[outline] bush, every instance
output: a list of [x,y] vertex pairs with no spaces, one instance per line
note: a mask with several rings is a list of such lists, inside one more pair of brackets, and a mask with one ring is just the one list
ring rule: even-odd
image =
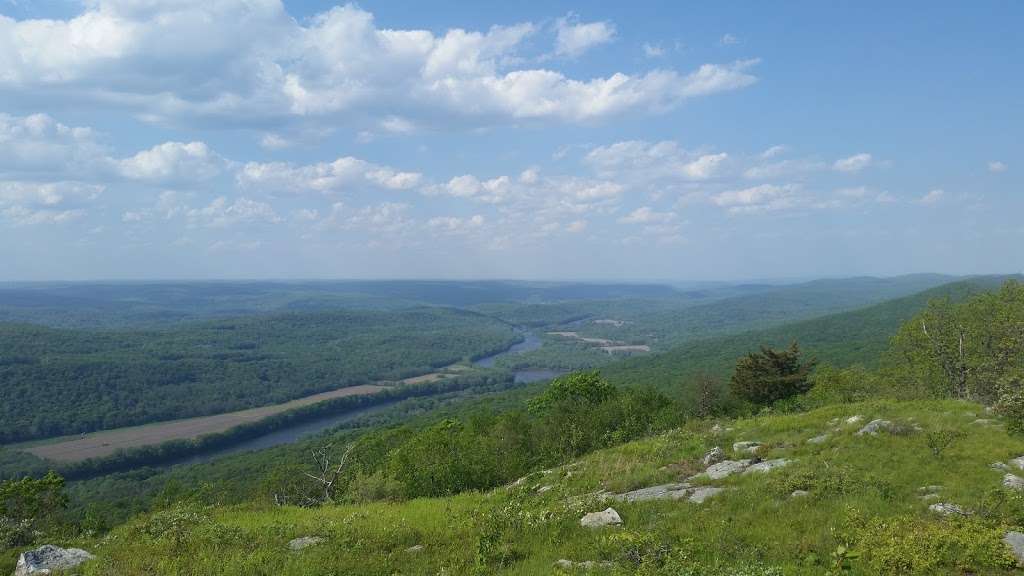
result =
[[997,412],[1006,418],[1008,430],[1016,432],[1024,432],[1024,377],[1016,375],[1003,378],[1000,382],[998,389],[998,399],[995,407]]

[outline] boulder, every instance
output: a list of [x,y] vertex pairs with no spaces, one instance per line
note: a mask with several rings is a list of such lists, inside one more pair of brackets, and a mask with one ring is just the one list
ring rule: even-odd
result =
[[760,472],[761,473],[767,472],[777,468],[783,467],[789,464],[792,461],[782,458],[780,459],[775,459],[759,462],[748,467],[743,473],[748,474]]
[[81,549],[71,548],[66,549],[51,545],[45,545],[36,549],[22,553],[19,557],[16,566],[14,576],[47,575],[55,571],[64,571],[72,569],[89,560],[94,559],[93,555]]
[[828,433],[813,437],[807,440],[808,443],[815,444],[821,444],[827,441],[830,437]]
[[757,442],[749,441],[741,441],[733,444],[733,451],[739,453],[754,453],[761,447],[761,443]]
[[702,487],[695,489],[689,498],[689,501],[695,503],[699,504],[725,490],[724,488],[714,487],[709,486],[707,487]]
[[622,520],[617,511],[610,507],[603,511],[588,513],[580,520],[580,525],[584,527],[591,528],[622,524]]
[[957,505],[949,503],[936,503],[928,506],[928,509],[933,512],[946,516],[953,515],[968,516],[970,512]]
[[1012,554],[1017,561],[1017,567],[1024,567],[1024,533],[1013,531],[1009,531],[1004,536],[1003,541],[1011,550]]
[[721,447],[716,446],[704,454],[702,458],[702,464],[705,468],[722,461],[726,459],[726,455],[724,451]]
[[1011,473],[1007,473],[1004,477],[1002,483],[1003,487],[1019,491],[1024,490],[1024,479]]
[[723,478],[735,473],[743,471],[751,464],[751,460],[738,460],[740,461],[725,460],[708,467],[705,472],[708,477],[715,480]]
[[1010,460],[1010,464],[1015,467],[1019,469],[1024,470],[1024,455]]
[[297,538],[288,542],[288,548],[293,551],[297,551],[323,543],[326,539],[316,536],[306,536],[304,537]]
[[882,419],[877,419],[870,422],[859,430],[856,435],[860,436],[865,434],[872,435],[876,435],[881,431],[892,432],[897,427],[890,421]]
[[638,502],[656,500],[678,500],[684,498],[688,495],[691,485],[687,483],[673,483],[643,488],[625,493],[611,496],[611,498],[619,501],[630,502]]

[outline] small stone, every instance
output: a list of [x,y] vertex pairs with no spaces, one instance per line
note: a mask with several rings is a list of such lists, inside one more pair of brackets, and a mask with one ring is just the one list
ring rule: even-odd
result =
[[568,570],[579,569],[585,570],[600,569],[614,568],[614,563],[607,561],[594,561],[590,560],[586,561],[576,562],[566,559],[559,559],[553,564],[557,567]]
[[706,469],[705,474],[710,478],[714,480],[721,479],[735,473],[740,472],[748,467],[752,461],[748,460],[740,460],[738,461],[726,460],[710,466]]
[[724,491],[724,488],[714,487],[703,487],[695,489],[688,499],[691,502],[699,504],[712,497]]
[[415,554],[422,552],[425,548],[423,545],[418,544],[410,547],[406,549],[405,550],[406,553]]
[[980,418],[975,420],[970,424],[977,425],[991,425],[996,424],[996,421],[991,419],[980,419]]
[[944,487],[940,485],[929,485],[927,486],[922,486],[917,490],[921,493],[932,493],[940,491],[944,489]]
[[44,545],[38,548],[22,553],[17,560],[14,576],[48,575],[55,571],[62,572],[74,568],[95,557],[84,550],[73,548],[66,549],[51,545]]
[[726,455],[724,451],[721,447],[716,446],[703,455],[702,459],[702,463],[705,468],[722,461],[726,459]]
[[859,423],[863,420],[863,416],[859,415],[855,415],[850,417],[845,420],[845,423],[850,425]]
[[289,549],[293,551],[297,551],[323,543],[326,539],[316,536],[307,536],[294,539],[288,542]]
[[877,419],[870,422],[862,428],[855,434],[859,436],[867,434],[872,435],[877,435],[879,431],[885,431],[892,432],[895,428],[894,424],[890,421],[882,419]]
[[749,441],[741,441],[733,444],[733,452],[741,453],[754,453],[761,447],[761,443],[757,442]]
[[1007,473],[1004,477],[1002,483],[1003,487],[1019,491],[1024,490],[1024,479],[1011,473]]
[[591,528],[601,527],[611,525],[622,525],[622,520],[617,511],[610,507],[603,511],[588,513],[580,521],[580,526]]
[[933,512],[943,515],[958,515],[965,516],[970,514],[970,512],[957,505],[948,503],[936,503],[928,506],[928,509]]
[[789,464],[791,460],[785,459],[774,459],[757,463],[750,466],[743,472],[744,474],[759,473],[763,473],[778,468],[783,467]]
[[537,487],[536,493],[541,494],[551,490],[554,487],[550,485],[545,485],[538,488]]
[[1004,536],[1003,541],[1011,550],[1014,557],[1017,561],[1017,567],[1024,567],[1024,533],[1013,531],[1009,531]]
[[1001,462],[995,462],[990,464],[989,468],[996,471],[1002,471],[1006,472],[1012,469],[1005,463]]
[[813,437],[807,440],[808,443],[813,444],[821,444],[825,442],[830,438],[829,434],[823,434],[818,436]]
[[1019,469],[1024,470],[1024,456],[1021,456],[1010,460],[1010,464],[1015,467]]
[[790,497],[793,498],[797,498],[806,497],[810,495],[809,491],[803,490],[795,490],[791,493]]

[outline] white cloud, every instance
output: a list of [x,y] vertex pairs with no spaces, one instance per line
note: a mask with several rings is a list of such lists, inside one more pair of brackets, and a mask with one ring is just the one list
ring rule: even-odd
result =
[[129,179],[157,182],[199,181],[216,177],[224,164],[224,160],[217,155],[203,142],[166,142],[119,161],[119,168],[121,175]]
[[280,162],[266,163],[250,162],[244,165],[235,176],[240,187],[276,191],[338,193],[361,187],[370,187],[394,190],[404,190],[413,188],[421,182],[422,177],[421,173],[397,171],[389,167],[381,166],[353,157],[342,157],[330,163],[320,163],[309,165],[297,165]]
[[866,168],[872,164],[872,155],[867,153],[859,153],[852,156],[834,161],[833,168],[838,171],[851,173],[860,171]]
[[280,150],[291,146],[292,142],[285,138],[279,135],[271,133],[263,135],[260,140],[261,147],[270,150]]
[[614,25],[608,22],[579,23],[575,15],[571,14],[556,21],[556,44],[555,51],[556,55],[572,58],[578,57],[591,48],[611,42],[614,38],[616,33]]
[[429,228],[448,234],[462,234],[474,229],[479,229],[485,224],[485,218],[481,215],[477,214],[467,218],[453,217],[435,217],[430,219],[427,224]]
[[735,45],[741,43],[738,37],[730,33],[725,33],[720,39],[720,44],[724,46]]
[[635,181],[645,181],[660,178],[680,178],[686,180],[704,180],[717,176],[728,160],[728,153],[704,154],[683,150],[677,143],[670,141],[651,143],[643,141],[625,141],[594,148],[585,156],[585,161],[597,170],[604,177],[626,177]]
[[389,116],[380,121],[380,128],[386,132],[394,134],[408,134],[413,133],[416,129],[416,125],[410,120],[397,116]]
[[0,181],[0,214],[6,220],[16,225],[59,224],[78,219],[87,214],[86,208],[104,192],[104,186],[85,184],[74,182],[50,182]]
[[634,210],[629,214],[619,219],[619,223],[634,224],[666,223],[675,219],[676,215],[672,212],[657,212],[647,206],[643,206]]
[[1000,161],[990,161],[987,166],[989,171],[993,173],[999,173],[1004,172],[1009,168],[1006,164]]
[[645,43],[641,46],[645,56],[649,58],[659,58],[665,56],[665,49],[661,46],[648,43]]
[[775,145],[763,151],[760,155],[761,158],[768,159],[774,158],[783,154],[787,151],[786,147],[782,145]]
[[757,164],[746,169],[744,173],[744,178],[756,180],[773,179],[807,174],[828,169],[827,163],[811,159],[788,159],[773,162]]
[[190,227],[224,228],[242,224],[275,224],[283,221],[269,204],[243,197],[231,201],[222,196],[215,199],[206,207],[195,209],[189,209],[185,214]]
[[90,128],[66,126],[45,114],[37,114],[21,117],[0,113],[0,175],[4,172],[19,174],[53,175],[64,177],[71,173],[77,179],[104,171],[109,165],[105,148],[96,142],[94,132]]
[[[67,20],[17,20],[0,16],[0,90],[26,100],[43,93],[83,107],[95,103],[132,111],[145,120],[262,127],[269,122],[291,121],[320,126],[323,122],[348,125],[368,119],[374,129],[403,133],[423,120],[446,126],[450,117],[480,124],[528,119],[590,120],[632,110],[657,111],[672,107],[684,99],[742,88],[757,81],[750,71],[756,61],[704,65],[690,74],[669,70],[578,79],[550,69],[524,67],[519,52],[538,27],[530,23],[491,27],[485,32],[452,29],[440,35],[427,30],[379,28],[372,14],[352,5],[340,6],[301,21],[288,14],[279,0],[178,0],[174,2],[88,0],[82,13]],[[562,19],[558,28],[557,52],[572,57],[614,38],[614,26],[605,22],[583,23]],[[274,138],[263,140],[273,148]]]
[[945,196],[944,190],[940,189],[933,189],[918,199],[917,202],[923,205],[932,205],[941,201]]
[[728,209],[730,213],[737,213],[781,210],[797,206],[801,200],[798,195],[799,188],[795,185],[782,185],[764,184],[758,186],[737,190],[721,192],[712,196],[711,201],[716,205]]
[[587,221],[581,220],[576,220],[569,223],[566,227],[566,231],[570,233],[580,233],[586,230],[588,225]]

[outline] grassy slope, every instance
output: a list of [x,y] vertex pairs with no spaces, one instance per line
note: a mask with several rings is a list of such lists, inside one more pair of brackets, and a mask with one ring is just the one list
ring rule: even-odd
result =
[[835,314],[766,329],[701,340],[680,346],[663,354],[634,358],[605,367],[602,371],[616,385],[647,385],[664,390],[679,389],[701,372],[724,378],[731,372],[737,358],[757,349],[761,345],[783,347],[796,340],[804,351],[822,361],[840,365],[875,364],[888,345],[889,339],[902,324],[923,308],[930,299],[948,296],[956,300],[962,299],[973,293],[998,287],[1006,278],[984,277],[947,284],[909,296],[892,300],[857,310]]
[[[754,418],[726,424],[731,430],[717,436],[706,422],[590,455],[575,466],[532,476],[518,488],[393,504],[346,505],[313,510],[247,507],[169,511],[119,528],[101,542],[81,542],[101,558],[87,567],[84,574],[472,574],[479,550],[505,552],[504,566],[495,553],[478,574],[552,574],[552,563],[559,558],[612,561],[625,573],[634,573],[636,559],[651,551],[644,565],[654,567],[653,556],[679,558],[688,567],[702,567],[701,574],[733,573],[741,567],[781,568],[785,574],[823,574],[831,553],[843,543],[862,556],[852,561],[852,574],[896,573],[891,559],[899,558],[903,573],[954,573],[1005,574],[1009,559],[999,540],[1004,530],[1024,522],[1020,497],[1014,495],[990,517],[962,521],[937,517],[919,497],[919,486],[942,485],[940,500],[978,509],[987,491],[998,489],[1002,475],[988,465],[1024,454],[1024,440],[1007,435],[1001,426],[972,424],[979,406],[940,401],[905,403],[885,402],[829,407],[804,414]],[[589,495],[600,490],[619,491],[674,481],[699,469],[699,456],[712,445],[728,448],[736,440],[757,440],[767,445],[764,458],[795,458],[795,464],[761,475],[737,476],[714,482],[730,489],[701,505],[680,501],[612,504],[625,520],[621,528],[583,529],[577,523],[582,514],[609,506]],[[928,448],[925,431],[903,435],[855,436],[857,426],[834,422],[855,414],[922,426],[924,430],[959,429],[967,435],[936,458]],[[289,539],[309,535],[325,537],[327,543],[298,553],[286,550]],[[826,444],[808,444],[805,440],[825,431],[833,435]],[[796,487],[811,491],[806,499],[788,496]],[[687,574],[664,567],[649,574]],[[544,494],[535,493],[540,484],[554,486]],[[405,552],[413,545],[424,545],[421,553]],[[874,518],[866,526],[857,518]]]

